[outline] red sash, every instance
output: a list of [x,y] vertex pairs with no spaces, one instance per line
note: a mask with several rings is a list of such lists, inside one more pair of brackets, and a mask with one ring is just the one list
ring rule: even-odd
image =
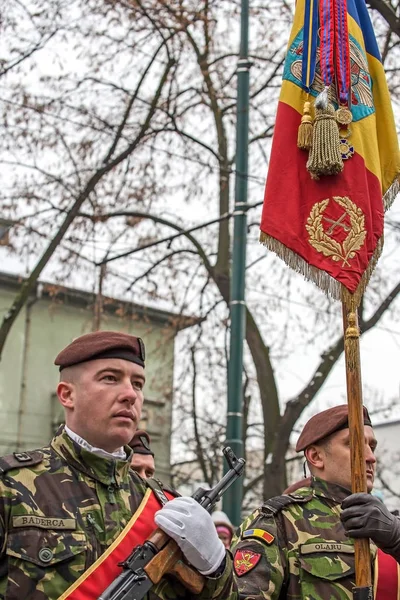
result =
[[[111,545],[89,569],[83,573],[57,600],[96,600],[99,596],[121,572],[122,568],[117,564],[126,559],[135,546],[143,543],[156,528],[154,521],[154,515],[160,508],[160,502],[150,488],[148,489],[139,507],[124,529]],[[173,498],[171,494],[165,493],[169,500]]]
[[391,556],[378,549],[376,556],[374,572],[374,595],[376,600],[400,600],[400,567],[396,560]]

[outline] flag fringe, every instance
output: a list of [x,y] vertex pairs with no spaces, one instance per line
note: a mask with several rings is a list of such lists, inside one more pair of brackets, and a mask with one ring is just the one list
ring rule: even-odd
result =
[[357,288],[353,294],[346,287],[341,284],[341,299],[348,311],[354,312],[360,305],[363,295],[382,252],[384,240],[384,234],[379,239],[373,254],[366,269],[361,278]]
[[279,257],[292,269],[298,273],[303,275],[305,279],[312,282],[328,295],[337,300],[342,301],[349,311],[355,311],[360,304],[364,291],[375,268],[382,251],[383,245],[383,235],[379,240],[368,266],[363,275],[357,288],[353,294],[351,292],[327,273],[319,268],[312,266],[297,254],[273,237],[261,231],[260,234],[260,242]]
[[342,300],[341,291],[341,284],[334,279],[324,271],[313,266],[308,263],[297,254],[288,248],[282,243],[275,238],[261,231],[260,234],[260,242],[279,257],[292,269],[314,283],[326,293],[338,300]]
[[386,211],[390,208],[399,192],[400,192],[400,173],[399,173],[394,181],[390,186],[386,192],[383,197],[384,210]]

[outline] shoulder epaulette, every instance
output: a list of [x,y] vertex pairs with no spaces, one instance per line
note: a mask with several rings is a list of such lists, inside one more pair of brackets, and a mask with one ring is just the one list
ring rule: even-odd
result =
[[166,486],[157,478],[154,477],[144,480],[145,485],[150,488],[156,496],[162,505],[165,505],[169,500],[164,492],[166,491],[172,495],[177,496],[177,492]]
[[36,450],[31,452],[14,452],[14,453],[0,458],[0,475],[5,473],[13,469],[18,469],[20,468],[33,466],[42,462],[43,460],[43,456],[42,452]]
[[278,496],[272,498],[264,502],[262,506],[262,512],[270,514],[275,515],[285,508],[291,504],[305,503],[311,500],[313,496],[311,491],[310,494],[305,495],[293,494]]
[[173,488],[169,485],[162,482],[158,479],[156,478],[152,478],[156,480],[159,485],[163,490],[176,497],[180,496],[179,492]]

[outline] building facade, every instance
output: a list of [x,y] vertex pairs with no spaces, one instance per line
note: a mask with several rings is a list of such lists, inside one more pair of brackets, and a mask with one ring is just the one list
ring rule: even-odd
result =
[[376,453],[377,459],[377,473],[375,489],[380,490],[383,500],[390,510],[400,510],[400,447],[399,443],[400,437],[400,420],[392,420],[374,425],[374,430],[375,436],[378,442]]
[[[53,361],[58,352],[76,337],[94,330],[95,307],[96,299],[93,294],[45,283],[39,283],[18,317],[8,336],[0,364],[0,455],[37,448],[47,444],[55,430],[64,418],[62,408],[55,392],[59,377],[58,368],[54,366]],[[146,348],[146,373],[145,400],[141,426],[149,432],[156,457],[157,475],[165,481],[169,481],[170,461],[170,443],[175,335],[179,330],[195,323],[195,319],[119,301],[111,298],[102,298],[100,329],[123,331],[140,337],[144,340]],[[0,272],[0,320],[10,307],[21,284],[21,278]]]

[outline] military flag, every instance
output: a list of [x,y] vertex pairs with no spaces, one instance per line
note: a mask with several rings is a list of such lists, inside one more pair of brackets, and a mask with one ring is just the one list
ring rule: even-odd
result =
[[[365,0],[297,0],[293,27],[290,36],[277,115],[266,187],[261,225],[261,241],[294,268],[343,303],[344,342],[349,418],[352,492],[367,492],[359,337],[357,309],[363,293],[382,250],[384,212],[391,204],[399,190],[400,156],[392,109],[383,67]],[[354,540],[355,555],[355,584],[353,598],[372,598],[370,549],[368,539]]]
[[294,268],[336,298],[343,299],[343,290],[347,290],[357,306],[382,249],[384,212],[391,204],[399,189],[400,157],[392,109],[383,67],[365,0],[297,0],[294,21],[288,45],[264,199],[261,227],[261,241]]

